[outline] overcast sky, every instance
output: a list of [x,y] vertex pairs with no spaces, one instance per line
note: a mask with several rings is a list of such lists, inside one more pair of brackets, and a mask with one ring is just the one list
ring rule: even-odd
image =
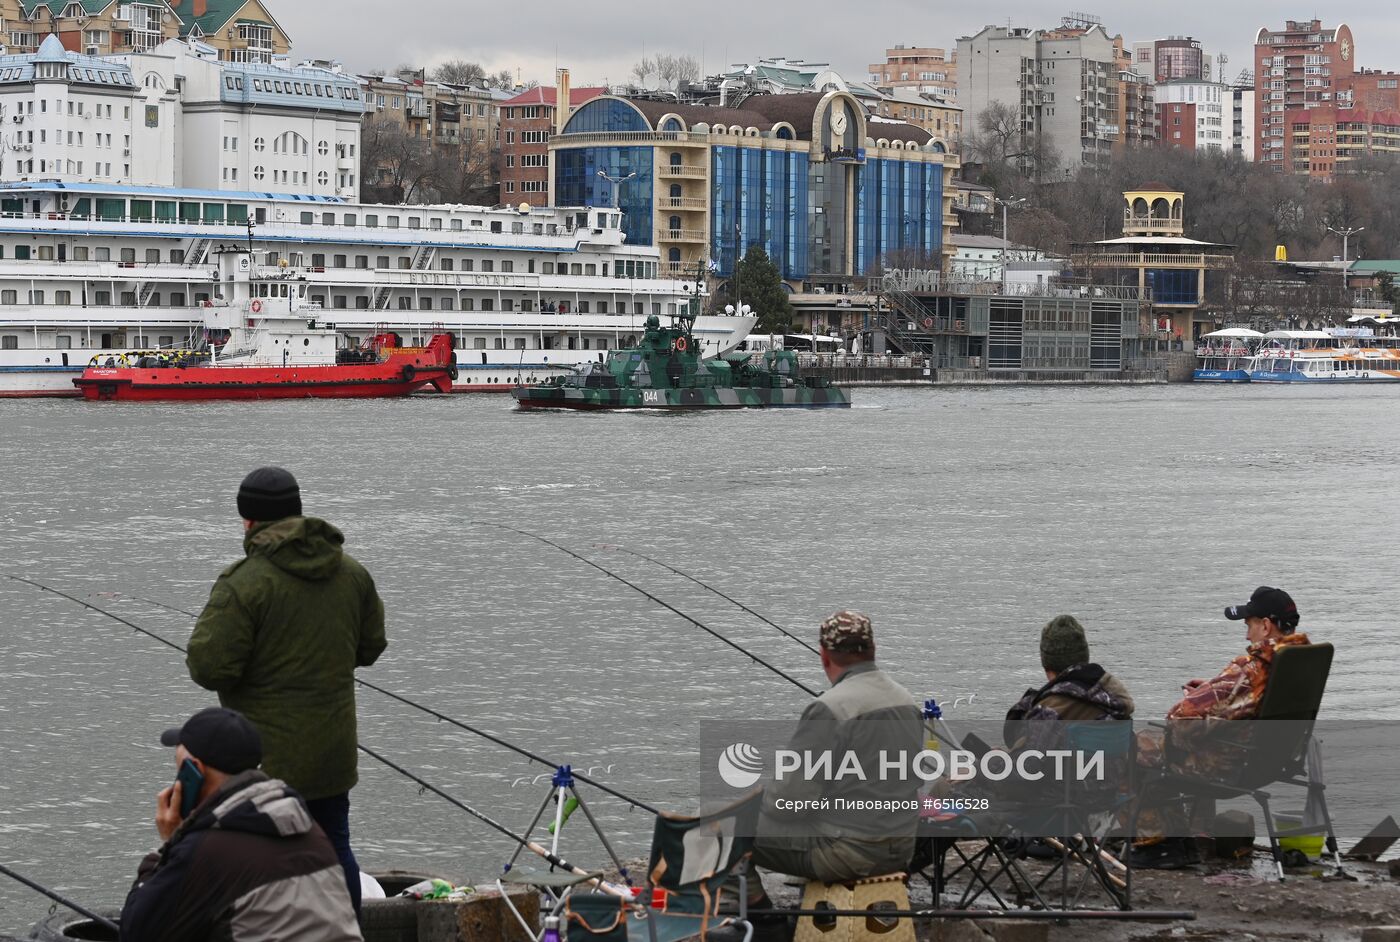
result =
[[868,64],[882,60],[885,47],[900,44],[954,48],[958,37],[972,34],[988,23],[1043,28],[1053,26],[1073,7],[1102,18],[1110,35],[1121,33],[1127,42],[1186,34],[1201,40],[1209,53],[1228,53],[1227,79],[1251,66],[1252,41],[1259,26],[1281,26],[1287,17],[1324,16],[1326,26],[1335,26],[1342,11],[1356,38],[1358,65],[1400,70],[1400,21],[1391,2],[1360,0],[1321,10],[1289,9],[1256,0],[1184,0],[1129,4],[1068,0],[1063,6],[1028,0],[995,0],[989,3],[942,0],[862,0],[856,3],[827,0],[700,0],[693,2],[614,0],[610,3],[491,0],[397,0],[387,9],[381,0],[272,0],[267,5],[291,36],[295,58],[338,58],[354,71],[390,68],[403,62],[430,66],[456,56],[479,62],[491,72],[507,67],[529,80],[552,84],[555,66],[571,67],[574,85],[622,82],[644,51],[694,55],[711,75],[729,64],[778,55],[824,62],[853,77],[864,77]]

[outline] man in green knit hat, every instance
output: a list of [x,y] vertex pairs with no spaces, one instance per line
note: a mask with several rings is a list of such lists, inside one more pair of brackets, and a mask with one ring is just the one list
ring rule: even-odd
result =
[[372,665],[386,648],[384,608],[369,572],[343,549],[344,534],[325,520],[303,515],[299,484],[289,471],[266,466],[250,473],[240,485],[236,505],[243,521],[245,557],[226,568],[215,583],[188,644],[187,665],[194,682],[218,693],[221,705],[241,712],[259,732],[264,745],[263,768],[270,776],[283,780],[305,799],[311,815],[328,835],[345,871],[347,886],[357,913],[360,907],[360,879],[349,836],[349,792],[357,782],[357,741],[354,671]]
[[1041,633],[1040,657],[1047,683],[1037,688],[1030,688],[1007,714],[1006,743],[1010,750],[1058,748],[1063,729],[1056,723],[1099,719],[1128,720],[1133,716],[1134,702],[1124,684],[1092,660],[1084,628],[1072,615],[1059,615],[1046,624]]

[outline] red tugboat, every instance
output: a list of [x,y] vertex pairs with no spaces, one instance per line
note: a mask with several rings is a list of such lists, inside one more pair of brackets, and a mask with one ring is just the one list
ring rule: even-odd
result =
[[427,385],[448,394],[457,373],[452,337],[446,333],[434,335],[425,348],[400,347],[398,335],[383,332],[358,348],[341,348],[339,331],[313,317],[320,309],[305,302],[305,284],[280,272],[264,276],[255,273],[248,252],[233,250],[223,252],[220,262],[244,275],[243,283],[226,272],[223,285],[234,290],[235,297],[206,308],[205,331],[208,342],[200,350],[146,351],[96,359],[74,383],[88,400],[141,401],[317,398],[377,398],[405,396]]

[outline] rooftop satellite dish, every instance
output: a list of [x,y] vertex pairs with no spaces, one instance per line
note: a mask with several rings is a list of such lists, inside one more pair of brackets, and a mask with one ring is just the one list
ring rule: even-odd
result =
[[523,215],[531,213],[531,207],[529,203],[525,202],[521,202],[518,207],[518,213]]

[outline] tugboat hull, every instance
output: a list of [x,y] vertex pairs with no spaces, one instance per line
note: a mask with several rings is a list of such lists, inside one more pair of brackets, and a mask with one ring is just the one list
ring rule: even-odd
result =
[[758,408],[848,408],[851,401],[843,389],[828,386],[757,387],[654,389],[533,386],[515,388],[511,393],[522,409],[567,409],[580,411],[634,409],[677,411]]

